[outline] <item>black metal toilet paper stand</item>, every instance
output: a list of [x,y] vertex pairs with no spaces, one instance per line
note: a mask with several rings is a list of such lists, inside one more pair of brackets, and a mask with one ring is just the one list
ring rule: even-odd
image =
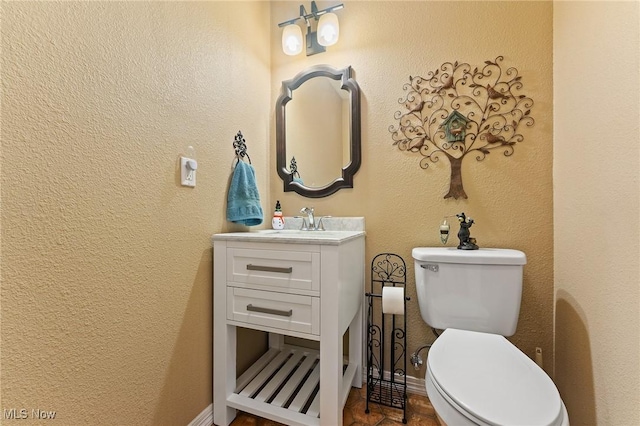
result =
[[366,362],[367,380],[367,393],[365,413],[369,414],[369,402],[375,403],[403,410],[403,423],[407,424],[406,413],[407,398],[406,387],[406,370],[407,366],[406,357],[407,338],[406,329],[406,315],[399,316],[390,314],[382,314],[382,289],[386,286],[401,287],[405,289],[404,306],[404,313],[406,314],[406,302],[411,299],[406,296],[406,265],[402,257],[392,253],[381,253],[373,258],[371,266],[371,276],[370,291],[365,294],[368,303],[367,322],[367,358]]

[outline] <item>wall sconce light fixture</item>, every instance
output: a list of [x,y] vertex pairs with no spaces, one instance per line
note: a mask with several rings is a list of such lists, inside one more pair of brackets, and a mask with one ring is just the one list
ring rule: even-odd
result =
[[[336,43],[339,37],[339,24],[337,16],[331,12],[344,8],[343,4],[336,5],[319,11],[316,4],[313,0],[311,3],[311,13],[307,13],[303,5],[300,5],[300,16],[290,20],[280,23],[278,27],[284,27],[282,35],[282,48],[285,54],[293,56],[301,53],[303,44],[302,33],[301,27],[295,23],[299,20],[304,19],[307,28],[306,41],[306,55],[309,56],[326,51],[326,46],[330,46]],[[316,31],[312,31],[312,25],[313,20],[317,21]]]

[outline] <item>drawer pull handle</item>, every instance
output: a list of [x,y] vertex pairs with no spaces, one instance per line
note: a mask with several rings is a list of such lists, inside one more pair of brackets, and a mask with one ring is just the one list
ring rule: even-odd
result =
[[288,273],[292,273],[292,267],[278,267],[264,266],[248,264],[246,266],[246,270],[263,271],[267,272]]
[[248,311],[264,313],[276,315],[280,316],[291,317],[292,315],[292,311],[291,309],[287,311],[280,310],[268,308],[266,308],[254,306],[252,304],[248,304],[246,308],[247,310]]

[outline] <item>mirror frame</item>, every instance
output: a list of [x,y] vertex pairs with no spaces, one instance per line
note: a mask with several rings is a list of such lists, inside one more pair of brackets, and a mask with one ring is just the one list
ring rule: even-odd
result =
[[[351,66],[341,69],[335,69],[327,65],[315,65],[297,74],[293,79],[283,81],[280,95],[276,103],[276,134],[277,168],[278,175],[283,179],[285,192],[293,191],[305,197],[314,198],[327,197],[342,188],[353,188],[353,179],[361,164],[361,142],[360,89],[352,75],[352,70]],[[292,98],[292,92],[305,82],[316,77],[325,77],[341,81],[341,90],[349,91],[350,109],[350,163],[342,168],[342,176],[336,178],[333,182],[321,187],[309,187],[293,181],[293,175],[287,170],[286,157],[286,105]]]

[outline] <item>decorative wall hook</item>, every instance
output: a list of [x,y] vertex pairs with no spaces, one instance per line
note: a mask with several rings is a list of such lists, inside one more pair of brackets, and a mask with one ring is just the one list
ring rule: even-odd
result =
[[234,138],[233,145],[238,162],[246,156],[250,164],[251,164],[250,158],[247,152],[246,142],[240,130]]
[[473,67],[467,63],[447,62],[434,71],[430,71],[426,78],[411,75],[403,88],[408,94],[398,102],[405,110],[395,112],[395,118],[399,124],[388,127],[395,145],[401,150],[419,153],[424,157],[420,162],[420,167],[427,169],[430,163],[436,163],[443,157],[449,161],[451,169],[449,192],[443,198],[468,198],[463,188],[461,167],[464,159],[468,154],[473,153],[477,161],[481,161],[494,150],[501,150],[506,157],[513,155],[515,144],[524,140],[524,136],[520,133],[522,125],[529,127],[535,123],[530,114],[534,100],[521,93],[523,84],[516,68],[503,69],[501,64],[504,58],[499,56],[493,61],[486,61],[483,67]]

